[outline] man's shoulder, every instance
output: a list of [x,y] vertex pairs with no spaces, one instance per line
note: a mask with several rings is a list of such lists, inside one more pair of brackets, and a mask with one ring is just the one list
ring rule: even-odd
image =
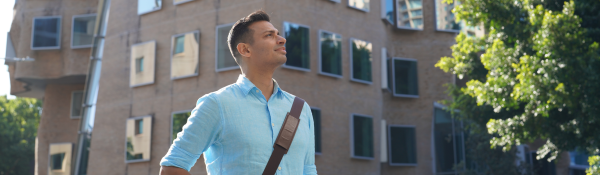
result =
[[237,87],[235,84],[230,84],[218,90],[211,92],[200,97],[199,101],[203,99],[207,99],[219,101],[223,99],[224,98],[233,97],[236,95]]

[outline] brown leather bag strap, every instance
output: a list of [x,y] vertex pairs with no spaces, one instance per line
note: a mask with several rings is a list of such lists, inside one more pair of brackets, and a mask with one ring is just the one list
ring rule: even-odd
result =
[[290,147],[296,132],[298,126],[300,122],[300,115],[305,101],[299,97],[295,97],[291,110],[287,114],[284,122],[280,130],[274,145],[274,149],[272,154],[268,161],[268,162],[263,172],[263,175],[274,175],[276,172],[282,159],[284,154],[286,154]]

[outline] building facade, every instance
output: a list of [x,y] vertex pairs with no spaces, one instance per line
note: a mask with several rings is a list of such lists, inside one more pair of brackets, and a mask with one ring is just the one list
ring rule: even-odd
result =
[[[450,11],[453,5],[442,4],[441,0],[311,0],[303,1],[281,0],[139,0],[135,1],[111,0],[99,84],[99,89],[87,169],[88,174],[159,174],[159,161],[167,151],[200,97],[235,82],[241,72],[227,48],[226,38],[233,23],[252,12],[261,9],[271,15],[271,22],[287,40],[288,62],[276,71],[274,77],[282,89],[304,99],[311,107],[315,121],[316,141],[315,163],[319,174],[458,174],[452,166],[464,159],[464,134],[459,131],[463,124],[452,119],[438,101],[448,99],[444,84],[455,83],[455,77],[433,66],[440,58],[451,55],[450,47],[461,28]],[[11,79],[11,95],[44,99],[44,108],[38,133],[36,168],[36,174],[73,174],[71,168],[75,165],[74,152],[77,141],[84,86],[90,60],[93,33],[98,7],[98,0],[18,0],[15,6],[15,14],[9,36],[9,46],[14,49],[14,57],[33,57],[35,62],[8,62]],[[566,153],[555,168],[558,174],[568,174],[577,167]],[[202,156],[191,170],[191,174],[207,174]]]

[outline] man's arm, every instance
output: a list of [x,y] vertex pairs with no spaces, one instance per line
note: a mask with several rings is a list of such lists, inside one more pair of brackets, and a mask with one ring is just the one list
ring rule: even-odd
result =
[[181,168],[170,166],[161,166],[160,175],[189,175],[191,174],[187,171]]

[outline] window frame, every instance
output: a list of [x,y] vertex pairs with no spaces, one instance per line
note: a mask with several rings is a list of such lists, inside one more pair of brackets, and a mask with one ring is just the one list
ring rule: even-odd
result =
[[329,0],[329,1],[337,3],[341,3],[341,0]]
[[[322,155],[323,149],[322,151],[323,146],[322,141],[322,130],[321,131],[321,138],[320,136],[321,140],[320,139],[321,147],[321,152],[317,152],[315,148],[315,155]],[[312,107],[311,105],[310,109],[313,110],[318,110],[320,113],[321,114],[322,110],[321,109],[317,107]],[[319,120],[320,119],[319,123],[320,121],[320,126],[321,126],[320,128],[322,129],[322,124],[321,119],[322,119],[322,115],[320,115],[320,116]],[[314,115],[313,118],[313,125],[315,129],[317,127],[315,126],[314,125]],[[316,144],[316,135],[315,137],[315,146]],[[316,146],[315,147],[316,149]]]
[[[373,151],[373,157],[359,156],[355,155],[354,152],[355,148],[354,141],[354,130],[355,132],[354,123],[354,118],[355,116],[362,117],[371,118],[372,121],[374,121],[374,119],[373,117],[369,115],[365,115],[357,113],[351,113],[350,116],[350,142],[351,148],[350,150],[351,154],[351,158],[357,159],[370,160],[374,160],[376,154],[375,153],[375,145],[374,143],[375,141],[374,135],[376,134],[372,131],[371,132],[373,138],[373,142],[371,143]],[[374,124],[374,122],[372,122],[372,127],[373,131],[375,129]]]
[[[153,59],[152,61],[154,62],[153,75],[152,81],[150,82],[143,83],[131,85],[132,78],[130,75],[129,80],[130,88],[132,88],[149,85],[154,84],[156,80],[156,62],[157,56],[156,47],[157,43],[156,40],[149,40],[151,41],[147,41],[139,43],[134,44],[130,46],[130,53],[134,46],[142,45],[154,42],[154,52]],[[134,59],[134,67],[129,69],[135,69],[135,60],[138,58],[132,58],[131,54],[129,55],[130,59]],[[143,67],[143,63],[142,66],[142,71],[139,72],[143,72],[144,71]],[[146,59],[146,58],[144,55],[144,63]]]
[[[49,171],[48,174],[54,174],[51,172],[62,173],[70,173],[72,166],[73,161],[71,158],[71,157],[73,153],[73,147],[74,147],[73,143],[69,142],[60,142],[56,143],[50,143],[48,146],[48,163],[46,167]],[[54,171],[51,167],[52,157],[51,149],[53,145],[59,146],[64,145],[68,145],[71,147],[65,154],[63,158],[63,161],[61,169],[54,169]],[[68,160],[68,162],[63,162],[66,160]]]
[[349,40],[349,47],[350,69],[350,81],[352,81],[369,85],[372,85],[373,81],[373,61],[371,61],[371,81],[369,81],[357,79],[354,78],[353,63],[353,56],[352,52],[353,52],[352,44],[354,40],[358,40],[370,43],[371,45],[371,60],[373,60],[373,43],[368,41],[350,37]]
[[[435,14],[434,18],[435,26],[435,31],[446,32],[452,33],[456,33],[456,34],[460,33],[462,29],[461,30],[447,29],[439,29],[438,24],[438,13],[437,8],[438,4],[437,1],[439,0],[433,0],[434,2],[434,7],[435,11],[434,15]],[[452,2],[455,3],[457,2]]]
[[[282,29],[284,30],[280,31],[281,36],[286,39],[286,45],[287,43],[287,38],[285,38],[285,27],[286,23],[297,25],[301,27],[304,27],[308,29],[308,37],[307,37],[309,40],[308,51],[309,49],[308,58],[309,63],[308,66],[310,68],[304,68],[293,66],[287,65],[285,62],[281,67],[289,69],[307,72],[309,72],[311,71],[310,67],[311,61],[310,63],[311,58],[310,49],[311,46],[310,41],[310,28],[309,26],[297,23],[295,23],[287,21],[283,21]],[[287,50],[287,47],[286,48]],[[286,54],[287,56],[287,53]]]
[[[436,155],[435,138],[435,112],[436,108],[441,110],[445,110],[447,108],[446,106],[436,102],[434,102],[433,105],[432,117],[431,140],[432,148],[431,146],[432,158],[433,156],[432,166],[433,174],[435,175],[454,174],[458,174],[460,170],[452,170],[455,172],[444,172],[438,173],[437,171],[437,167],[436,163],[437,159]],[[465,148],[464,139],[465,133],[461,132],[463,141],[462,148],[463,158],[467,159],[466,158],[466,152]],[[456,148],[453,149],[454,153],[454,160],[456,164],[457,158]],[[454,119],[452,119],[452,129],[454,133]],[[464,124],[461,120],[461,127],[465,128],[464,127]],[[458,110],[453,110],[456,112],[461,112]],[[457,143],[453,143],[454,146]]]
[[366,12],[366,13],[370,12],[370,11],[371,7],[370,9],[371,0],[369,0],[368,7],[368,9],[361,9],[357,7],[352,6],[350,3],[351,0],[347,0],[348,4],[347,2],[347,6],[353,9],[360,10],[358,11]]
[[140,14],[139,9],[139,4],[141,0],[137,0],[137,4],[135,5],[137,5],[136,9],[138,16],[144,15],[149,13],[157,11],[162,9],[162,0],[158,0],[161,1],[161,3],[159,7],[145,12],[141,12]]
[[[61,48],[62,36],[62,16],[58,15],[60,16],[45,16],[33,17],[32,21],[32,25],[31,30],[32,28],[31,35],[30,46],[31,50],[54,50],[59,49]],[[57,39],[58,41],[57,42],[58,46],[50,47],[34,47],[35,31],[35,23],[36,19],[50,19],[53,18],[58,18],[58,29],[57,33],[58,33]]]
[[[420,29],[418,28],[407,27],[401,26],[402,24],[398,22],[399,17],[398,19],[399,11],[396,9],[399,9],[398,6],[399,5],[397,0],[394,0],[394,8],[395,16],[394,14],[395,22],[395,26],[397,29],[406,30],[419,31],[423,31],[425,27],[425,23],[424,18],[425,20],[425,14],[424,16],[423,9],[424,11],[423,5],[421,5],[422,17],[421,19],[423,20],[423,28]],[[423,0],[421,0],[421,3],[423,3]],[[405,0],[408,1],[410,0]]]
[[[144,160],[142,155],[142,159],[132,160],[127,160],[127,133],[125,133],[125,142],[123,146],[124,146],[125,150],[125,155],[123,155],[124,157],[125,163],[131,163],[144,162],[148,162],[151,160],[152,154],[151,156],[152,152],[151,150],[152,148],[152,133],[154,120],[152,116],[153,115],[142,115],[144,116],[131,117],[126,119],[126,123],[130,120],[134,120],[134,128],[135,126],[135,120],[141,119],[142,121],[146,118],[150,118],[150,123],[151,129],[150,127],[148,132],[146,132],[146,129],[148,128],[143,128],[143,133],[140,134],[146,134],[146,133],[150,135],[149,137],[150,139],[148,145],[149,154],[149,158]],[[128,127],[125,123],[126,127],[125,131],[127,132]],[[139,134],[135,134],[135,127],[134,129],[134,136],[138,135]]]
[[[190,112],[190,113],[194,110],[181,110],[179,111],[175,111],[171,113],[170,121],[169,138],[169,143],[172,144],[174,139],[176,139],[172,137],[173,135],[173,123],[174,115],[177,114],[185,113]],[[191,118],[191,113],[190,116]]]
[[92,41],[89,45],[85,45],[75,46],[73,44],[74,37],[75,31],[74,33],[75,20],[76,18],[80,18],[87,17],[96,16],[96,21],[97,19],[97,14],[95,13],[91,14],[86,14],[76,15],[72,16],[71,34],[71,41],[70,43],[71,49],[91,48],[93,45],[94,44],[93,39],[96,36],[92,36]]
[[321,50],[322,43],[321,41],[323,32],[324,33],[328,33],[334,35],[339,35],[340,37],[341,42],[340,43],[340,55],[343,54],[343,49],[342,51],[343,45],[343,36],[340,34],[339,34],[325,30],[320,29],[319,31],[318,38],[318,43],[319,41],[318,47],[318,51],[319,69],[318,73],[322,75],[333,77],[340,79],[343,78],[343,56],[340,57],[342,57],[340,60],[341,65],[340,66],[340,71],[341,75],[339,75],[331,73],[323,72],[322,67],[322,48]]
[[[84,99],[84,91],[82,90],[75,90],[77,91],[72,91],[71,93],[71,97],[70,114],[70,118],[73,119],[79,119],[82,117],[80,116],[75,116],[73,113],[74,101],[74,97],[75,93],[77,93],[81,92],[82,93],[81,97],[82,96],[81,102],[82,102],[81,106],[82,106],[80,110],[81,110],[82,113],[83,111],[83,103],[85,102]],[[79,115],[81,115],[80,113]]]
[[396,80],[395,70],[396,70],[394,61],[398,60],[407,61],[415,61],[413,62],[417,63],[417,69],[416,67],[417,73],[417,89],[419,88],[418,84],[419,82],[418,75],[418,61],[417,59],[407,58],[396,57],[392,57],[391,59],[392,73],[392,93],[394,97],[414,98],[419,98],[419,95],[401,94],[396,92],[396,84],[395,80]]
[[418,160],[418,156],[415,156],[416,161],[417,163],[412,164],[410,163],[392,163],[392,148],[391,137],[391,129],[392,127],[407,128],[413,128],[415,131],[415,143],[414,141],[415,147],[415,151],[416,151],[415,155],[418,153],[416,145],[417,143],[416,138],[417,140],[416,131],[416,126],[414,125],[399,125],[391,124],[387,126],[387,134],[388,150],[389,148],[388,155],[388,162],[390,166],[418,166]]
[[[194,58],[198,60],[198,65],[195,66],[198,66],[198,72],[196,72],[192,74],[184,75],[176,77],[173,77],[172,74],[173,57],[175,48],[176,41],[175,40],[177,37],[184,36],[191,33],[197,34],[197,37],[198,45],[200,45],[200,34],[199,30],[195,30],[189,32],[172,35],[171,40],[170,60],[170,73],[169,71],[170,79],[173,80],[187,78],[197,76],[199,75],[200,67],[200,55],[199,53],[197,58]],[[198,49],[198,53],[200,50],[200,48],[195,48]]]
[[222,72],[232,70],[240,69],[240,68],[239,64],[236,64],[236,66],[225,67],[223,68],[218,68],[219,58],[218,60],[219,48],[219,28],[225,27],[228,26],[232,26],[236,23],[229,23],[225,24],[217,25],[215,28],[215,72]]
[[186,1],[177,2],[173,1],[173,5],[185,4],[184,3],[195,1],[193,0],[184,0]]

